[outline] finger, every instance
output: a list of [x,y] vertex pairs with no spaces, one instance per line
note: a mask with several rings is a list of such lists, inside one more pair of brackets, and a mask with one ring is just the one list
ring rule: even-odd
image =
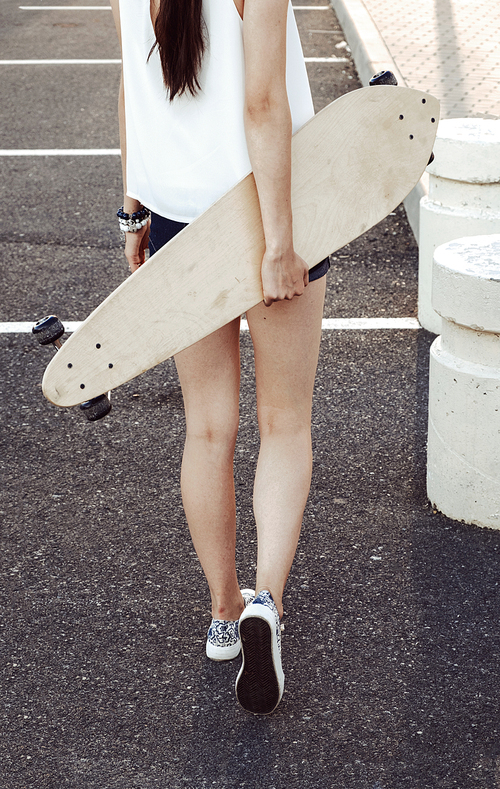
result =
[[303,293],[305,288],[305,284],[303,282],[301,287],[299,284],[296,289],[291,295],[286,297],[287,298],[291,300],[292,299],[296,296],[296,297],[300,297]]
[[131,248],[125,248],[125,255],[129,264],[137,266],[141,265],[144,261],[145,257],[144,252],[140,247],[138,248],[134,245],[133,247],[131,244]]
[[133,271],[140,267],[143,264],[144,260],[138,255],[127,255],[126,257],[131,271]]

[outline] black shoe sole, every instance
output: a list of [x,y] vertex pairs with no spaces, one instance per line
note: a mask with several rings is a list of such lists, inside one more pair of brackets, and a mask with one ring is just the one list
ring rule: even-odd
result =
[[241,706],[246,710],[254,714],[269,714],[275,709],[280,700],[280,691],[272,656],[272,635],[269,624],[263,618],[250,616],[244,619],[240,624],[240,636],[242,644],[243,664],[243,669],[237,680],[236,687],[236,696]]

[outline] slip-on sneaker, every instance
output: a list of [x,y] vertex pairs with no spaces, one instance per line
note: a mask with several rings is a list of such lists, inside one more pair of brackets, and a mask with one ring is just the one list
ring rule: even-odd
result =
[[269,714],[277,707],[282,697],[284,685],[284,676],[281,663],[281,627],[278,612],[270,592],[262,590],[251,604],[244,609],[239,621],[239,630],[241,642],[242,664],[236,680],[235,690],[238,701],[244,709],[254,714]]
[[[241,642],[239,634],[239,621],[213,619],[208,632],[206,646],[206,654],[209,659],[216,661],[232,660],[239,655],[241,648]],[[244,599],[245,607],[249,605],[255,597],[255,591],[250,589],[244,589],[240,591]]]

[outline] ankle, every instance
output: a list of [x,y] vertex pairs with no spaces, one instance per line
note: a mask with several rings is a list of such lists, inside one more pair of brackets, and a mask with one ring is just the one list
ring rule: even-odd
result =
[[234,621],[238,620],[244,608],[244,601],[240,591],[235,599],[222,599],[217,600],[213,599],[212,606],[212,617],[215,619],[229,621]]
[[282,596],[274,593],[272,589],[271,589],[269,585],[263,586],[265,585],[256,587],[256,597],[261,592],[265,591],[270,593],[274,603],[276,606],[280,619],[282,619],[284,611],[283,610],[282,600]]

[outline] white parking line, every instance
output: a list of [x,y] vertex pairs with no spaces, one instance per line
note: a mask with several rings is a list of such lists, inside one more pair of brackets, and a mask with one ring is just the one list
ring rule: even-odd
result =
[[[31,333],[32,329],[36,322],[5,322],[0,324],[0,334],[18,334]],[[82,322],[74,322],[68,321],[63,324],[67,333],[72,333],[80,326]]]
[[31,11],[36,10],[45,10],[66,11],[89,10],[93,11],[98,10],[103,10],[110,11],[112,6],[106,6],[100,5],[98,6],[20,6],[19,9],[22,10],[27,10]]
[[116,156],[120,155],[120,149],[0,149],[0,156],[111,156]]
[[[336,319],[329,318],[322,321],[322,330],[327,331],[352,330],[416,330],[420,328],[417,318],[370,318]],[[0,334],[22,334],[31,332],[34,322],[0,322]],[[67,333],[73,333],[81,324],[81,322],[69,321],[62,321]],[[248,324],[246,320],[241,320],[241,331],[248,331]]]
[[[98,5],[100,6],[20,6],[19,10],[111,10],[110,6]],[[331,10],[330,6],[326,5],[324,6],[293,6],[293,11],[300,11],[305,10],[310,11],[314,11],[321,10],[319,11]]]
[[406,317],[400,318],[353,318],[349,319],[335,318],[322,319],[322,330],[384,330],[391,329],[395,330],[408,329],[414,330],[420,328],[420,324],[416,318]]
[[78,65],[121,64],[121,59],[33,59],[27,60],[0,60],[0,65]]
[[[27,60],[0,60],[0,65],[76,65],[121,64],[121,59],[33,59]],[[334,57],[305,57],[304,60],[307,63],[344,63],[348,62],[348,58]]]
[[327,57],[305,57],[304,60],[307,63],[344,63],[349,62],[347,58]]

